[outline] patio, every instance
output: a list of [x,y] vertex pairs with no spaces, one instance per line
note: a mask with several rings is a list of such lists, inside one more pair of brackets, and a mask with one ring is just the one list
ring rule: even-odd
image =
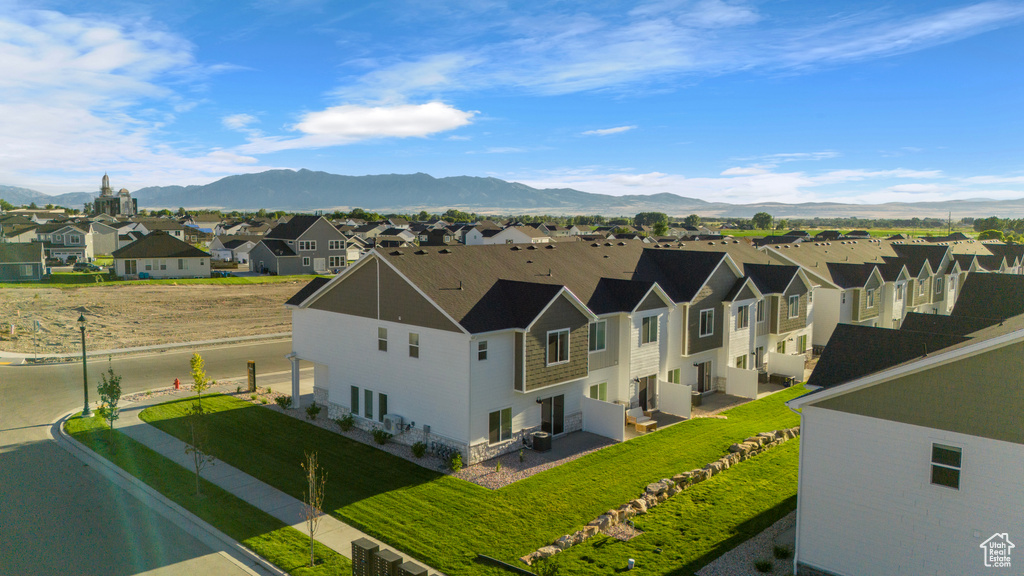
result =
[[[685,418],[659,411],[651,413],[651,419],[656,422],[656,429],[646,434],[649,434],[686,420]],[[634,425],[630,424],[625,427],[624,431],[625,441],[644,435],[646,433],[638,432]]]

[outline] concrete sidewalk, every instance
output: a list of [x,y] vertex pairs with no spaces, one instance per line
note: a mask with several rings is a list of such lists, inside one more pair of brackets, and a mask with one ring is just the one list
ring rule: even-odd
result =
[[[264,335],[246,336],[178,343],[158,344],[132,348],[123,348],[104,350],[87,350],[87,357],[91,358],[158,351],[179,348],[200,347],[221,344],[241,343],[268,340],[291,339],[291,332]],[[0,350],[0,365],[18,365],[25,364],[28,359],[66,359],[70,362],[81,362],[81,353],[60,353],[42,354],[9,352]]]
[[[303,533],[307,532],[302,502],[260,481],[219,460],[202,472],[202,477],[277,518]],[[121,411],[117,426],[120,431],[187,469],[192,470],[191,456],[185,453],[185,443],[140,420],[139,415],[146,407],[179,398],[191,396],[191,392],[183,390],[170,393],[125,406]],[[315,534],[317,542],[351,559],[351,542],[361,538],[369,539],[384,549],[389,547],[383,543],[325,513]],[[302,387],[304,395],[312,393],[312,382],[307,379]],[[442,574],[437,570],[424,565],[432,573]]]

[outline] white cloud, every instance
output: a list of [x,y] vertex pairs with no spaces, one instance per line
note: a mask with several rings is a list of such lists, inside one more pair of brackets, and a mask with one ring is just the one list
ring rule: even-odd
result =
[[751,166],[747,167],[733,167],[721,172],[720,176],[736,176],[767,174],[769,171],[767,168],[755,166]]
[[448,131],[469,124],[476,112],[459,110],[447,104],[437,101],[419,105],[407,104],[388,106],[371,106],[343,105],[305,114],[292,130],[303,134],[297,138],[274,137],[258,137],[237,148],[241,153],[264,153],[293,149],[316,148],[349,144],[370,139],[391,138],[425,137],[435,133]]
[[581,133],[583,135],[593,135],[602,136],[620,133],[635,129],[638,126],[632,125],[622,126],[604,129],[589,130]]
[[222,124],[226,127],[233,130],[242,130],[247,128],[252,124],[259,122],[258,118],[249,114],[240,113],[227,116],[222,119]]

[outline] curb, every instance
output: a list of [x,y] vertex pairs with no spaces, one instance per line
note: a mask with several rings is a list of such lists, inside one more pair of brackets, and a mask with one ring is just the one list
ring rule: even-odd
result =
[[[133,348],[127,348],[98,351],[90,351],[86,353],[87,358],[110,356],[121,356],[151,352],[157,352],[173,349],[215,345],[290,339],[292,334],[288,332],[265,335],[246,336],[209,340],[179,343],[159,344]],[[9,362],[13,365],[24,365],[41,366],[81,362],[81,354],[42,354],[20,353],[0,351],[0,361]],[[34,363],[29,364],[27,360],[36,360],[34,359],[57,360],[53,362]]]
[[[63,428],[64,422],[78,410],[74,410],[67,413],[55,422],[49,430],[52,439],[68,452],[91,467],[114,484],[134,497],[146,506],[202,542],[216,552],[226,553],[241,567],[254,576],[269,574],[275,576],[287,576],[287,573],[179,505],[173,502],[143,482],[94,452],[68,435]],[[261,569],[256,572],[253,568]]]

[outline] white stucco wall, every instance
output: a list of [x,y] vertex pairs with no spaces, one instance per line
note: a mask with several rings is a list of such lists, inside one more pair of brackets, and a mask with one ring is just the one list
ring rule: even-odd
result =
[[[803,408],[796,561],[844,575],[889,574],[962,576],[1021,573],[1024,561],[1024,497],[1024,446],[1019,445],[810,407]],[[963,448],[960,490],[930,484],[930,463],[932,442]],[[1017,546],[1012,571],[984,567],[980,544],[997,532],[1007,532]]]
[[[469,438],[469,337],[464,334],[309,309],[292,312],[292,348],[300,359],[327,366],[329,401],[346,407],[350,406],[350,386],[358,386],[360,390],[371,389],[375,394],[374,421],[378,411],[376,393],[388,394],[388,412],[403,416],[406,422],[415,421],[417,429],[430,424],[433,433],[464,442]],[[420,334],[419,358],[410,358],[408,351],[408,335],[411,331]],[[378,351],[378,327],[388,328],[388,352]]]

